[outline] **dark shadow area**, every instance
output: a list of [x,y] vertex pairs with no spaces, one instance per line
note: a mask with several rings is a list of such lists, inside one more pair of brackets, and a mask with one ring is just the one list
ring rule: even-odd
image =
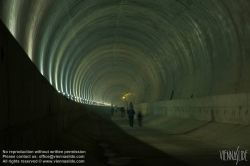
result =
[[3,47],[1,47],[1,62],[4,62],[4,54]]
[[85,165],[117,165],[134,166],[155,165],[159,166],[172,165],[187,165],[185,162],[179,161],[173,157],[154,148],[147,144],[142,142],[136,138],[133,137],[124,132],[124,131],[112,122],[108,120],[92,114],[90,116],[82,118],[72,125],[70,127],[58,140],[54,148],[63,150],[70,149],[74,150],[81,149],[86,151],[86,161]]
[[173,90],[171,94],[170,100],[172,100],[174,92]]

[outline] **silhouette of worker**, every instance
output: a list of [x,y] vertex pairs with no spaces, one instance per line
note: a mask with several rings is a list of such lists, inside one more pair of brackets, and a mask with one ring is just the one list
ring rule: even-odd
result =
[[141,111],[139,111],[137,116],[138,122],[139,127],[142,127],[142,115]]
[[135,114],[132,103],[131,101],[128,107],[128,114],[130,127],[133,127],[134,115]]
[[125,109],[123,105],[121,108],[121,116],[124,117],[125,111]]

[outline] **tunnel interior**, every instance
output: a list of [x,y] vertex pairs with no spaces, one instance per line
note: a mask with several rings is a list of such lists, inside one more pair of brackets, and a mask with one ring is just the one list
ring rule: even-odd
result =
[[48,0],[36,1],[29,1],[1,0],[1,19],[45,78],[61,93],[79,102],[90,104],[123,104],[122,96],[129,94],[126,99],[136,104],[175,99],[180,99],[226,94],[249,92],[249,71],[250,35],[249,10],[250,6],[247,0],[236,1],[232,0],[227,1],[213,0],[215,1],[183,0],[151,1],[139,0],[135,1],[113,0],[104,1],[100,0],[90,1],[73,0],[53,1]]
[[[27,0],[0,0],[0,104],[0,146],[2,151],[7,150],[69,149],[74,150],[79,149],[87,151],[85,165],[212,165],[235,165],[235,161],[225,162],[220,156],[223,149],[231,150],[239,148],[243,150],[249,150],[250,127],[250,0],[159,0],[155,1],[145,0]],[[134,104],[135,118],[140,111],[143,116],[143,127],[129,127],[127,115],[121,117],[119,110],[112,116],[110,111],[111,105],[128,106],[129,101]],[[236,164],[249,165],[245,161]]]

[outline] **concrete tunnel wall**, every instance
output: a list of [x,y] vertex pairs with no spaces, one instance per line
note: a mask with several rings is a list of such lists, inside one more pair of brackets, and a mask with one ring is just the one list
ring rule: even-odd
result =
[[[155,101],[152,103],[144,103],[135,105],[136,111],[141,110],[149,114],[158,114],[186,118],[241,124],[249,124],[249,120],[250,58],[249,36],[250,28],[250,5],[248,0],[237,1],[229,0],[227,1],[203,1],[184,4],[178,1],[166,1],[167,5],[154,2],[154,4],[135,4],[128,2],[123,6],[119,3],[113,2],[111,11],[105,4],[89,3],[76,5],[76,1],[69,1],[68,8],[78,16],[72,19],[69,11],[61,10],[64,6],[58,1],[36,1],[21,1],[21,5],[15,1],[0,1],[1,19],[12,33],[21,46],[18,45],[12,36],[6,34],[6,29],[1,26],[1,106],[1,146],[11,147],[12,138],[16,140],[17,148],[23,145],[33,147],[48,144],[54,141],[56,137],[74,121],[87,112],[81,111],[87,107],[71,102],[66,102],[65,98],[58,93],[37,70],[25,53],[31,53],[30,57],[34,56],[34,62],[40,71],[43,67],[47,79],[53,78],[53,84],[60,79],[68,83],[62,86],[72,90],[76,87],[75,94],[88,95],[88,99],[102,100],[107,102],[120,100],[122,93],[129,92],[137,94],[136,103]],[[116,17],[101,23],[103,13],[95,10],[105,11],[106,16],[117,15],[121,6],[126,11],[131,8],[138,13],[124,13],[120,15],[124,22],[120,21],[119,29],[116,25]],[[114,63],[109,60],[113,57],[110,52],[119,52],[117,65],[123,69],[117,71],[122,77],[112,81],[114,74],[108,74],[113,68],[108,68]],[[81,14],[77,15],[81,5],[85,5],[92,9],[90,13],[98,13],[89,19]],[[62,78],[46,65],[54,66],[50,59],[57,64],[61,63],[57,69],[64,69]],[[17,135],[23,131],[35,138],[40,137],[44,140],[38,143],[27,141],[30,137],[23,134]],[[117,44],[114,46],[112,31],[122,35],[116,37]],[[76,41],[81,41],[86,38],[86,43],[80,48]],[[76,70],[77,85],[73,85],[73,75]],[[128,18],[136,18],[139,13],[142,18],[138,20],[128,20]],[[42,4],[45,11],[34,10]],[[78,28],[78,23],[85,22],[84,27]],[[168,101],[160,101],[170,99],[172,91],[174,100]],[[70,34],[73,30],[76,34],[74,39]],[[77,56],[79,52],[84,53],[84,57]],[[73,27],[64,24],[71,21]],[[64,31],[56,27],[70,28]],[[55,54],[62,50],[69,50],[60,54]],[[58,15],[57,10],[64,13]],[[104,116],[108,118],[108,110]],[[43,50],[46,57],[42,58]],[[106,37],[108,40],[99,40]],[[25,10],[28,5],[30,10]],[[85,91],[80,91],[83,86]],[[92,8],[95,4],[98,8]],[[34,16],[31,12],[37,12]],[[109,62],[102,66],[103,62]],[[104,74],[108,77],[100,77]],[[63,37],[58,39],[57,35]],[[144,22],[144,19],[151,23]],[[155,12],[156,7],[159,12]],[[165,25],[160,25],[158,21]],[[46,137],[52,133],[51,137]],[[24,48],[25,52],[20,47]]]
[[101,107],[84,105],[72,101],[68,101],[63,95],[58,93],[40,73],[39,71],[29,58],[22,48],[17,42],[1,21],[0,24],[0,101],[0,149],[8,150],[31,149],[50,149],[62,132],[68,128],[71,124],[82,116],[86,116],[94,110],[101,110],[103,117],[108,118],[110,112],[108,107]]
[[175,100],[163,101],[152,103],[144,103],[135,105],[135,109],[137,112],[140,111],[144,114],[153,115],[161,115],[171,117],[186,118],[191,119],[211,121],[227,123],[250,125],[250,112],[249,114],[250,106],[250,93],[242,93],[238,94],[219,95],[197,98],[185,99]]
[[135,95],[130,98],[135,104],[162,101],[171,99],[187,99],[192,97],[200,97],[239,93],[249,93],[250,87],[250,19],[250,0],[169,0],[159,1],[145,0],[129,1],[97,0],[91,1],[69,0],[56,0],[22,1],[0,0],[0,18],[8,28],[41,72],[57,90],[92,101],[111,103],[119,102],[124,94],[131,93]]

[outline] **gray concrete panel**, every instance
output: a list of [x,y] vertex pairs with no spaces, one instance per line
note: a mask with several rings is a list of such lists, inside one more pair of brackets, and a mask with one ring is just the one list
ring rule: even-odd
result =
[[249,108],[249,93],[241,93],[239,94],[217,95],[218,96],[205,97],[188,99],[184,99],[158,102],[141,104],[135,105],[136,112],[141,111],[145,114],[161,115],[169,117],[174,117],[194,119],[203,120],[213,121],[226,123],[239,124],[243,124],[248,125],[250,121]]

